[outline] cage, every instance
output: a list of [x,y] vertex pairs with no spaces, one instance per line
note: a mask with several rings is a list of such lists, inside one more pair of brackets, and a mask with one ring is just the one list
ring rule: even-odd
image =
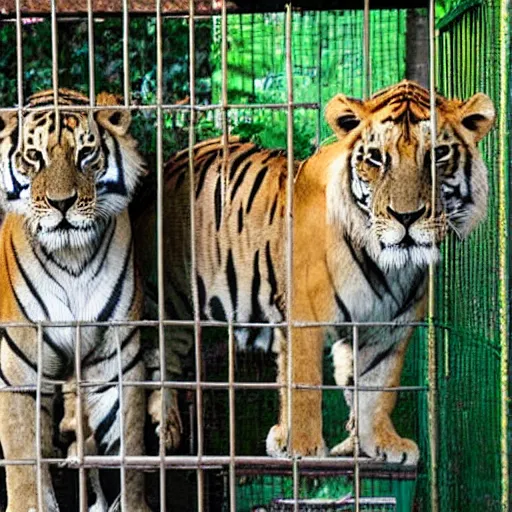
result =
[[[67,395],[60,390],[64,379],[56,380],[53,445],[61,454],[46,458],[41,452],[41,395],[47,378],[42,364],[43,338],[48,329],[73,327],[77,352],[88,322],[32,322],[38,341],[37,379],[31,389],[37,404],[35,461],[2,459],[2,467],[29,463],[38,469],[38,508],[44,510],[40,467],[50,465],[60,510],[88,510],[94,497],[93,478],[99,478],[111,510],[126,509],[126,475],[133,471],[145,474],[147,501],[154,510],[257,511],[305,510],[488,511],[509,509],[510,412],[508,355],[510,335],[509,242],[510,5],[504,0],[475,0],[416,2],[373,0],[361,2],[265,2],[141,0],[71,2],[67,0],[1,0],[0,107],[21,117],[31,110],[22,108],[27,97],[41,90],[65,87],[83,92],[90,100],[90,111],[98,110],[94,94],[103,90],[124,95],[118,112],[130,111],[133,118],[131,130],[150,169],[154,169],[130,206],[134,217],[149,203],[164,202],[163,164],[176,152],[212,138],[239,135],[267,148],[287,150],[288,163],[305,158],[329,142],[331,133],[323,114],[328,101],[339,92],[362,99],[407,77],[448,97],[468,98],[479,90],[491,96],[498,113],[496,126],[480,146],[489,170],[489,203],[486,221],[465,242],[451,234],[443,244],[441,263],[431,271],[428,316],[416,328],[406,359],[393,418],[398,431],[419,443],[420,464],[408,467],[360,457],[266,457],[264,439],[278,412],[275,355],[271,350],[235,351],[234,322],[209,322],[199,317],[196,302],[191,316],[195,346],[179,381],[166,386],[177,388],[183,428],[181,444],[175,453],[166,453],[148,417],[145,428],[145,452],[139,456],[87,453],[82,395],[94,386],[117,385],[126,390],[137,385],[122,378],[89,380],[81,374],[80,357],[72,365],[77,380],[76,431],[70,438],[58,433]],[[329,447],[344,437],[349,411],[341,397],[343,388],[330,377],[331,356],[324,350],[323,433]],[[139,329],[144,340],[158,339],[162,350],[172,323],[164,313],[162,268],[144,291],[155,309],[148,311]],[[149,391],[164,385],[157,380],[137,383]],[[76,439],[77,454],[71,457],[69,447]],[[115,358],[122,369],[119,339]],[[4,322],[1,335],[16,326]],[[154,259],[163,264],[162,246]],[[4,485],[1,508],[8,506]],[[121,424],[121,440],[130,426]]]

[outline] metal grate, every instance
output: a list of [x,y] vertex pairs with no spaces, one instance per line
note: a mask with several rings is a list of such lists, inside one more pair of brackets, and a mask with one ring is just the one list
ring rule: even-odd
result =
[[[155,510],[242,511],[240,486],[248,474],[272,473],[289,476],[286,499],[276,497],[255,510],[285,511],[326,510],[399,510],[395,499],[364,497],[363,477],[376,474],[414,479],[416,470],[370,461],[358,452],[359,394],[372,389],[359,384],[357,340],[360,328],[370,326],[394,326],[392,322],[338,323],[352,330],[354,383],[349,386],[324,385],[316,388],[326,393],[354,392],[355,454],[353,458],[294,457],[270,459],[240,440],[238,420],[244,406],[237,397],[266,396],[275,406],[275,395],[282,386],[271,382],[272,375],[247,381],[242,376],[235,348],[234,328],[259,326],[232,322],[205,321],[200,318],[197,282],[193,280],[193,318],[189,321],[167,320],[164,294],[163,205],[165,193],[163,171],[166,158],[181,145],[188,144],[190,159],[190,201],[194,206],[194,143],[217,133],[223,137],[225,158],[228,154],[227,136],[244,125],[257,123],[261,112],[271,112],[276,123],[286,127],[281,134],[287,147],[288,176],[286,211],[288,256],[293,246],[293,180],[297,145],[300,153],[319,146],[328,134],[321,116],[325,101],[340,89],[363,97],[388,84],[378,70],[393,67],[388,76],[405,76],[405,12],[370,10],[370,1],[365,0],[363,11],[314,12],[308,17],[288,6],[284,13],[228,15],[226,2],[221,2],[211,20],[213,42],[219,48],[209,70],[215,76],[206,92],[199,86],[209,73],[198,67],[198,30],[206,19],[203,2],[188,1],[188,15],[164,16],[161,2],[154,3],[153,46],[151,52],[156,61],[152,98],[146,102],[134,101],[130,44],[131,18],[129,0],[122,0],[121,38],[122,70],[115,85],[122,89],[124,104],[112,110],[131,110],[139,123],[141,135],[153,132],[155,152],[148,160],[155,167],[158,241],[157,315],[155,320],[111,322],[3,323],[2,328],[33,328],[37,338],[37,385],[0,391],[33,391],[36,396],[36,447],[34,460],[1,460],[0,466],[33,464],[37,471],[39,510],[44,510],[43,465],[78,470],[78,483],[70,500],[81,512],[88,510],[88,477],[96,468],[119,470],[121,510],[126,509],[126,471],[147,471]],[[114,382],[84,380],[79,356],[75,356],[76,400],[76,457],[43,457],[41,449],[41,395],[46,384],[67,385],[67,381],[47,379],[44,374],[43,335],[48,328],[74,328],[75,354],[81,354],[83,330],[92,326],[139,326],[142,331],[158,335],[160,375],[166,375],[166,328],[185,327],[194,328],[194,368],[188,381],[128,381],[123,379],[119,329],[116,334],[118,380]],[[153,454],[127,455],[123,439],[130,426],[120,419],[121,441],[118,455],[89,455],[83,408],[83,394],[98,386],[154,389],[175,388],[187,393],[188,416],[184,415],[190,448],[184,453],[168,455],[162,439]],[[448,510],[440,506],[438,475],[446,472],[438,466],[438,447],[437,340],[446,333],[435,324],[435,281],[434,268],[430,268],[429,315],[425,322],[413,323],[426,337],[427,381],[386,390],[419,395],[428,402],[428,456],[428,467],[418,469],[429,485],[427,510]],[[164,84],[165,48],[173,52],[166,39],[165,26],[172,21],[188,31],[188,76],[178,75],[186,84],[186,98],[173,85]],[[7,110],[16,111],[22,127],[24,98],[32,91],[24,72],[24,30],[35,30],[22,10],[22,0],[16,0],[14,31],[16,54],[16,98],[9,98],[10,90],[2,93],[7,105],[15,102],[18,106]],[[104,59],[104,49],[95,47],[99,20],[88,0],[85,20],[69,21],[86,25],[87,51],[87,89],[91,105],[75,108],[92,112],[104,108],[95,105],[98,74],[97,58]],[[49,16],[41,25],[48,24],[51,49],[50,73],[44,78],[54,89],[56,117],[60,109],[56,92],[63,77],[59,67],[59,23],[58,1],[51,0]],[[349,477],[345,484],[353,493],[346,499],[343,494],[327,499],[304,497],[303,480],[325,474]],[[236,44],[246,44],[249,38],[252,45],[251,59],[267,60],[271,94],[263,94],[264,87],[253,76],[237,75],[240,54],[230,53]],[[320,327],[323,323],[292,321],[292,261],[287,257],[287,321],[277,324],[262,324],[258,327],[279,326],[286,330],[289,341],[295,328]],[[228,361],[220,379],[211,379],[205,364],[211,354],[205,333],[217,329],[223,341],[213,365]],[[429,1],[430,91],[436,88],[434,0]],[[220,442],[212,441],[212,404],[225,404],[225,410],[217,419]],[[296,122],[310,122],[314,127],[307,145],[296,137]],[[195,210],[192,206],[190,224],[192,228],[191,274],[196,276]],[[288,404],[292,403],[293,380],[291,363],[293,356],[290,342],[287,382]],[[397,29],[395,40],[387,39],[387,48],[379,43],[380,30]],[[265,38],[265,31],[272,33],[274,54],[258,42]],[[432,134],[436,132],[435,96],[431,95]],[[230,76],[240,80],[240,91],[229,91]],[[288,411],[289,430],[293,430],[293,412],[290,404]],[[347,38],[355,47],[345,47],[342,35],[353,30]],[[272,92],[272,82],[281,81],[286,85]],[[301,81],[312,76],[311,87],[301,87]],[[436,178],[435,158],[431,159],[433,183]],[[123,410],[123,392],[119,393],[119,409]],[[509,480],[505,482],[497,492],[505,493]],[[161,416],[166,417],[166,404],[162,402]],[[307,32],[308,37],[297,36],[296,30]],[[169,130],[173,131],[172,149],[169,145]],[[72,510],[68,501],[60,510]],[[294,42],[308,44],[305,48],[294,46]],[[325,52],[332,52],[332,60],[326,59]],[[331,45],[340,30],[342,37]],[[14,25],[5,22],[6,31]],[[152,146],[143,140],[143,148]]]

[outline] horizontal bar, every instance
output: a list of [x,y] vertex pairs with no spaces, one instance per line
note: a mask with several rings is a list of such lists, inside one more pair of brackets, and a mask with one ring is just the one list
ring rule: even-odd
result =
[[[237,469],[262,468],[266,470],[286,470],[291,471],[295,462],[301,470],[305,469],[349,471],[353,470],[356,460],[362,471],[375,471],[399,473],[412,475],[416,474],[416,466],[384,462],[364,457],[355,458],[351,457],[305,457],[293,458],[258,456],[237,456],[233,457],[220,455],[204,455],[200,457],[191,455],[167,455],[163,458],[166,469],[175,469],[220,468],[229,466],[230,461],[233,461]],[[117,455],[105,456],[92,456],[84,455],[82,464],[78,457],[60,458],[42,458],[41,463],[76,469],[81,467],[90,468],[113,468],[120,467],[123,463],[126,467],[142,469],[159,469],[161,460],[160,456],[128,456],[122,457]],[[32,465],[36,463],[35,459],[2,459],[0,463],[0,467],[11,465]]]
[[[385,326],[392,327],[428,327],[427,322],[405,322],[401,323],[389,321],[349,322],[321,322],[291,321],[289,322],[233,322],[231,325],[235,328],[253,328],[286,327],[288,324],[295,328],[336,327],[381,327]],[[129,326],[138,327],[156,327],[160,324],[158,320],[131,320],[116,321],[44,321],[36,323],[28,322],[0,322],[0,328],[31,327],[36,329],[39,324],[43,327],[62,328],[76,327],[79,325],[82,327],[93,327],[97,326],[108,327],[125,327]],[[196,323],[192,320],[162,320],[163,325],[167,327],[193,327]],[[220,321],[199,321],[200,327],[223,327],[228,328],[231,323]],[[440,326],[438,327],[449,328],[449,326]]]
[[[22,16],[31,15],[50,15],[50,2],[47,0],[24,0],[21,9]],[[92,9],[95,13],[116,14],[121,14],[123,10],[123,5],[122,0],[92,0]],[[58,5],[58,14],[65,14],[88,15],[87,2],[76,2],[76,0],[59,0]],[[188,0],[161,0],[161,10],[162,14],[169,13],[179,13],[184,14],[188,13]],[[129,12],[135,14],[156,15],[155,3],[144,0],[130,0],[130,5]],[[196,0],[195,5],[195,9],[198,14],[220,14],[220,8],[215,8],[214,3],[210,0]],[[0,13],[6,14],[15,12],[15,0],[0,0]],[[234,1],[230,0],[226,0],[227,4],[231,12],[239,12],[240,10]]]
[[[177,111],[181,112],[200,111],[204,112],[209,111],[238,110],[255,110],[262,109],[287,111],[289,107],[288,104],[274,103],[259,103],[257,104],[229,104],[225,107],[217,104],[206,105],[172,104],[165,104],[161,106],[162,111]],[[100,111],[104,110],[137,111],[156,111],[161,107],[155,104],[150,104],[146,105],[64,105],[60,108],[65,111]],[[53,111],[55,106],[36,106],[34,107],[26,106],[14,107],[0,108],[0,113],[8,113],[21,111],[24,113]],[[319,103],[309,102],[299,102],[292,105],[293,109],[319,109]]]
[[[226,9],[228,13],[243,13],[284,12],[286,0],[275,0],[271,1],[253,0],[236,1],[232,0],[226,0]],[[337,0],[294,0],[293,5],[293,10],[317,10],[362,9],[362,2],[358,0],[348,0],[342,4]],[[372,0],[372,10],[379,9],[424,8],[428,5],[426,0]],[[22,16],[46,16],[50,14],[49,0],[23,0]],[[74,0],[58,0],[58,15],[66,15],[87,16],[87,3]],[[122,13],[122,0],[92,0],[92,6],[95,14],[113,15]],[[161,0],[161,15],[171,14],[185,16],[189,15],[189,0]],[[221,2],[214,2],[210,0],[196,0],[193,13],[202,16],[221,15]],[[131,0],[129,11],[131,15],[156,15],[155,3],[144,0]],[[15,12],[15,0],[0,0],[0,16],[13,16]]]
[[[230,386],[229,382],[191,381],[133,381],[123,380],[123,387],[141,387],[149,389],[158,389],[162,387],[174,389],[188,389],[193,390],[197,388],[211,389],[228,390]],[[248,389],[275,390],[287,387],[287,384],[280,384],[276,382],[235,382],[231,385],[236,389]],[[393,392],[413,391],[415,392],[428,390],[428,386],[407,386],[385,387],[360,385],[356,388],[361,391],[367,391],[374,392],[378,391]],[[329,391],[333,390],[344,391],[354,391],[356,386],[340,385],[317,385],[293,384],[291,388],[299,390],[316,390]],[[119,382],[93,381],[85,381],[81,380],[80,388],[95,387],[117,387]],[[31,385],[32,386],[4,387],[0,388],[0,392],[6,392],[35,391],[37,386]],[[56,385],[64,385],[68,381],[44,379],[42,383]]]

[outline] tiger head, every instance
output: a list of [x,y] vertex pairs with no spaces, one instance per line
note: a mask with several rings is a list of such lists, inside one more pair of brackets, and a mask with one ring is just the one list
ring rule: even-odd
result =
[[421,266],[437,261],[439,254],[439,245],[449,228],[464,238],[485,215],[488,195],[487,169],[476,146],[477,142],[485,136],[493,125],[495,113],[492,101],[480,92],[466,101],[452,100],[436,95],[437,136],[434,149],[436,170],[434,204],[431,165],[430,105],[429,92],[412,81],[404,81],[393,87],[380,91],[365,102],[339,95],[332,99],[326,107],[326,118],[339,139],[333,146],[339,146],[330,164],[327,189],[328,211],[331,222],[341,223],[351,237],[366,247],[373,259],[384,269],[399,268],[409,263]]
[[[55,109],[53,91],[41,92],[30,97],[27,106],[33,108],[24,114],[21,130],[18,125],[18,114],[12,112],[0,114],[0,190],[2,194],[1,204],[7,212],[12,211],[24,216],[28,234],[39,241],[47,251],[90,247],[99,239],[110,219],[127,207],[141,175],[145,174],[145,164],[136,149],[136,142],[128,132],[132,116],[128,111],[108,109],[89,112],[67,106],[88,105],[90,100],[82,94],[61,88],[58,95],[59,110]],[[102,92],[96,99],[96,105],[119,105],[119,97]]]

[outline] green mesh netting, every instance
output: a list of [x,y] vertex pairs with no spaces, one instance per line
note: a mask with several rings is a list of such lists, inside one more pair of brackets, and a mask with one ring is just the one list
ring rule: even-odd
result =
[[[503,136],[498,125],[481,145],[489,170],[490,193],[487,220],[467,241],[457,243],[452,236],[444,246],[443,264],[438,273],[436,313],[438,320],[446,328],[439,332],[439,371],[438,375],[439,397],[439,458],[440,510],[489,511],[502,510],[501,422],[502,417],[500,383],[501,375],[502,340],[499,329],[503,327],[503,301],[500,297],[500,240],[507,236],[510,227],[499,222],[499,209],[508,207],[503,202],[503,188],[508,185],[500,180],[500,153],[499,138]],[[500,39],[500,1],[487,0],[480,3],[459,4],[455,13],[441,20],[438,44],[438,82],[441,93],[466,98],[479,91],[484,91],[494,100],[499,116],[506,113],[500,111],[500,77],[510,71],[500,66],[500,51],[506,42]]]

